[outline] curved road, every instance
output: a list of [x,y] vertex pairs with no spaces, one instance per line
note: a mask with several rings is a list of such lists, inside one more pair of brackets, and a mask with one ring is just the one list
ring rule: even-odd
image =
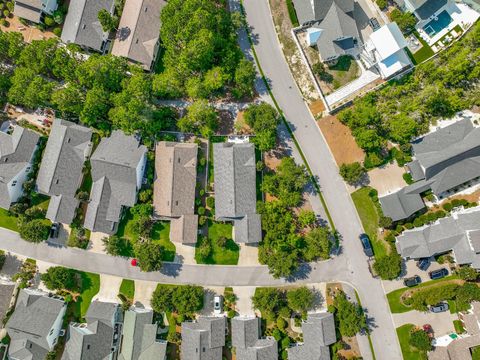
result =
[[[0,228],[0,248],[10,252],[52,263],[81,270],[113,275],[136,280],[143,280],[167,283],[175,283],[217,286],[253,286],[282,285],[292,281],[304,283],[341,281],[350,283],[357,288],[362,304],[366,309],[373,330],[371,335],[377,359],[402,359],[398,342],[381,281],[372,278],[358,236],[363,230],[355,208],[343,181],[338,174],[338,169],[326,142],[303,100],[281,51],[278,41],[267,0],[244,0],[247,19],[256,42],[254,46],[263,71],[269,82],[272,92],[291,127],[313,173],[317,178],[329,208],[331,216],[342,238],[342,255],[331,260],[305,266],[295,279],[273,279],[265,266],[229,266],[185,265],[165,262],[162,272],[144,273],[131,266],[126,259],[95,253],[73,248],[56,248],[45,243],[33,244],[22,240],[17,233]],[[244,43],[243,50],[248,51]]]
[[[355,286],[358,290],[362,305],[367,308],[368,313],[373,329],[371,336],[376,354],[379,359],[403,359],[381,281],[372,278],[358,237],[363,230],[357,213],[350,196],[343,181],[339,175],[337,166],[324,138],[307,107],[285,61],[275,30],[275,26],[271,17],[268,0],[244,0],[244,6],[252,35],[255,40],[254,47],[262,69],[269,83],[272,92],[291,127],[295,137],[305,156],[313,174],[317,179],[323,193],[333,221],[342,237],[343,256],[346,260],[348,270],[344,273],[341,269],[337,269],[336,274],[342,274],[346,280]],[[330,264],[336,267],[337,263]]]

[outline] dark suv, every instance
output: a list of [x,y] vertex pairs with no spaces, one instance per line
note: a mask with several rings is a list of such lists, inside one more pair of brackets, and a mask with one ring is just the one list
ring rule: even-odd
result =
[[440,269],[431,271],[430,273],[429,271],[429,275],[432,280],[439,279],[440,279],[448,275],[449,274],[447,269],[446,268],[442,268]]
[[359,237],[361,241],[365,255],[369,257],[373,257],[374,255],[370,240],[367,234],[362,233]]
[[430,258],[422,258],[417,262],[417,266],[420,270],[425,271],[427,270],[430,265]]
[[414,276],[409,278],[404,279],[404,285],[408,287],[412,287],[417,285],[421,283],[421,278],[417,275]]

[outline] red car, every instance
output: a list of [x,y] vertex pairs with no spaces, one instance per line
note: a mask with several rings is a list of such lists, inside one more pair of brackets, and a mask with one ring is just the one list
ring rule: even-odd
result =
[[136,266],[138,265],[137,258],[136,260],[135,258],[131,260],[131,265],[135,267]]
[[426,324],[424,325],[423,326],[423,330],[431,336],[433,335],[433,330],[430,324]]

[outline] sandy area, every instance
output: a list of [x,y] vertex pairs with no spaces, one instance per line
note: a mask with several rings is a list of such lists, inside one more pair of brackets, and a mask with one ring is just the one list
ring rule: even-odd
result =
[[20,32],[23,36],[25,42],[30,42],[34,40],[39,40],[52,38],[57,36],[51,32],[47,31],[43,32],[33,26],[28,26],[24,25],[19,21],[18,17],[15,16],[6,20],[11,24],[8,27],[0,26],[0,29],[5,32]]
[[404,168],[399,167],[395,162],[379,168],[372,169],[368,174],[370,181],[369,185],[377,190],[379,196],[383,196],[394,192],[402,188],[407,185],[405,181],[402,176],[405,172]]
[[333,154],[336,161],[339,166],[345,163],[362,162],[364,158],[364,153],[362,149],[358,147],[353,136],[352,135],[350,130],[347,126],[342,124],[335,116],[327,116],[317,121],[322,132],[326,139],[330,149]]

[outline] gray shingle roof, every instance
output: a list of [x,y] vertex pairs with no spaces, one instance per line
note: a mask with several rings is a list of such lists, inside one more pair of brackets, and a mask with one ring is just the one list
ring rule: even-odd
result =
[[[39,135],[29,130],[16,126],[11,136],[0,131],[0,208],[9,209],[12,202],[18,199],[12,199],[8,189],[8,184],[30,165],[39,139]],[[22,186],[22,184],[18,184],[15,186]]]
[[431,0],[423,1],[413,0],[409,0],[416,9],[414,13],[421,20],[426,20],[435,14],[440,9],[447,4],[447,0]]
[[36,183],[39,192],[51,196],[62,195],[62,198],[57,198],[49,204],[49,208],[47,212],[47,217],[54,222],[60,222],[69,224],[72,222],[78,202],[75,198],[75,194],[81,183],[83,176],[82,170],[91,145],[92,130],[71,122],[55,118],[44,153],[40,167]]
[[0,323],[3,323],[3,321],[7,312],[10,307],[10,305],[15,287],[15,283],[6,283],[0,282]]
[[355,19],[352,17],[352,13],[347,13],[335,2],[333,2],[325,17],[317,27],[322,29],[321,35],[317,41],[317,47],[323,61],[329,61],[343,55],[347,54],[347,50],[354,48],[354,39],[358,38],[359,35]]
[[409,187],[405,187],[396,192],[379,198],[379,201],[381,205],[384,216],[390,217],[394,221],[396,221],[407,218],[425,207],[425,205],[419,193],[417,192],[410,192]]
[[199,317],[196,322],[186,322],[182,323],[182,333],[181,356],[182,360],[222,360],[222,350],[225,343],[226,318],[222,317]]
[[90,196],[90,201],[86,213],[84,227],[92,231],[98,231],[110,234],[115,234],[123,206],[132,207],[136,201],[137,190],[141,184],[141,178],[137,178],[137,169],[139,167],[142,178],[145,165],[145,157],[147,150],[145,146],[139,144],[139,141],[132,136],[128,136],[116,129],[109,138],[103,138],[90,160],[92,168],[92,176],[93,184]]
[[232,346],[236,348],[236,356],[237,360],[278,360],[278,350],[277,343],[274,338],[270,337],[263,339],[259,339],[259,331],[260,323],[258,318],[252,317],[236,317],[232,319]]
[[69,325],[67,340],[62,360],[101,360],[108,359],[112,352],[112,348],[114,332],[114,324],[119,308],[118,304],[93,301],[90,305],[85,317],[87,324],[79,324],[73,323]]
[[140,308],[133,307],[125,312],[124,324],[123,325],[122,345],[121,352],[119,356],[119,360],[164,360],[166,357],[167,342],[163,341],[156,341],[157,324],[152,324],[153,316],[153,311]]
[[470,232],[476,233],[480,228],[480,208],[476,207],[454,213],[449,217],[440,219],[432,225],[427,225],[421,228],[404,231],[397,239],[396,247],[402,257],[415,259],[423,257],[428,257],[444,253],[448,251],[453,250],[456,262],[459,264],[470,264],[476,268],[480,268],[480,255],[478,250],[476,250],[470,239]]
[[256,176],[255,149],[253,144],[214,143],[213,147],[215,190],[215,215],[216,219],[224,221],[234,221],[235,228],[240,220],[240,228],[235,230],[235,241],[243,243],[251,243],[258,242],[261,238],[261,224],[260,217],[256,212]]
[[62,41],[66,43],[75,43],[101,52],[103,44],[107,39],[108,34],[104,32],[98,18],[98,12],[103,9],[108,10],[112,15],[114,8],[114,0],[76,0],[70,2],[68,12],[65,20],[61,37]]
[[17,16],[22,18],[36,23],[40,23],[41,19],[42,11],[42,0],[16,0],[15,2],[14,9],[13,13]]
[[298,19],[301,24],[316,22],[323,20],[331,7],[334,3],[345,13],[353,12],[354,8],[354,1],[352,0],[293,0],[294,5]]
[[194,214],[194,208],[197,167],[197,154],[198,148],[197,144],[168,142],[159,142],[156,147],[155,170],[154,193],[154,205],[155,211],[158,216],[176,217],[183,215],[189,215]]
[[177,218],[172,218],[170,225],[170,241],[174,242],[186,244],[195,244],[197,241],[198,219],[198,215],[184,215]]
[[43,360],[45,355],[52,349],[47,341],[47,337],[56,320],[61,314],[65,312],[66,305],[62,299],[50,297],[42,292],[25,289],[20,291],[17,300],[15,310],[6,325],[7,331],[12,341],[9,350],[9,356],[13,358],[20,359]]
[[160,18],[161,9],[168,3],[164,0],[126,0],[124,8],[117,33],[117,37],[113,43],[112,54],[118,56],[122,56],[141,64],[146,70],[150,69],[153,61],[154,61],[158,50],[159,34],[161,25]]
[[330,352],[328,346],[336,342],[336,336],[334,319],[333,314],[326,312],[321,313],[309,314],[307,320],[302,325],[303,338],[304,344],[287,349],[289,360],[330,360]]
[[446,191],[480,176],[480,127],[474,127],[472,121],[467,117],[448,126],[435,131],[415,141],[412,145],[415,158],[422,168],[424,177],[427,180],[432,181],[431,188],[435,194],[440,194]]

